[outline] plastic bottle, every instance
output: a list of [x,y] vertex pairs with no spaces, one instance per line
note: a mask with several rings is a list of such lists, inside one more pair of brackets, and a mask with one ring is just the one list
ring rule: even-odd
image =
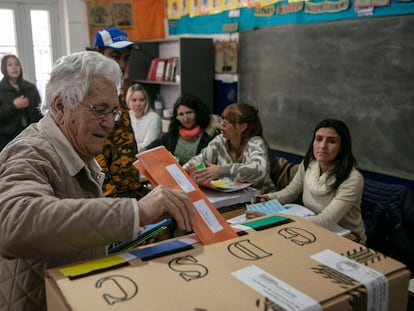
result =
[[164,105],[160,94],[157,94],[156,98],[154,102],[154,108],[157,113],[162,117],[163,109],[164,109]]

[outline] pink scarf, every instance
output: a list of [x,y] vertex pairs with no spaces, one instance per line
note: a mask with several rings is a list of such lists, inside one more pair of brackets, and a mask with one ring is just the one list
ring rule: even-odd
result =
[[179,132],[180,136],[185,140],[191,140],[201,133],[202,130],[198,124],[197,126],[191,129],[187,129],[181,126],[180,125]]

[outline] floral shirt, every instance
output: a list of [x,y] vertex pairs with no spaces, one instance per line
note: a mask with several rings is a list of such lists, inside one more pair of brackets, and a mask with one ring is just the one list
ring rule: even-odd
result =
[[129,111],[124,101],[120,99],[122,115],[120,119],[115,124],[114,128],[108,136],[101,152],[96,158],[102,169],[105,174],[105,178],[103,188],[104,196],[109,197],[117,197],[119,194],[127,192],[136,193],[140,187],[139,176],[139,172],[133,165],[133,163],[136,159],[137,147],[129,115]]

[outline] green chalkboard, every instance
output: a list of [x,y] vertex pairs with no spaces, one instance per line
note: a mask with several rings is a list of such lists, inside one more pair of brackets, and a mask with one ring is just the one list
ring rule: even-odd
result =
[[414,15],[375,18],[373,17],[335,22],[300,25],[289,25],[263,28],[248,32],[240,33],[239,84],[239,100],[250,103],[258,108],[262,119],[266,138],[272,149],[303,155],[309,145],[315,125],[324,118],[337,118],[343,120],[349,126],[353,140],[353,150],[360,168],[370,171],[407,179],[414,180]]

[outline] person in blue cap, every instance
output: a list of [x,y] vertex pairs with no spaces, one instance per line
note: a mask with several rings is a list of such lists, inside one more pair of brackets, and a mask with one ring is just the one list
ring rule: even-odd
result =
[[134,45],[134,42],[130,41],[126,33],[118,28],[106,28],[101,30],[96,33],[94,42],[92,46],[96,49],[102,54],[115,60],[119,65],[124,75],[127,74],[127,69],[132,46]]
[[128,197],[139,198],[143,195],[139,179],[139,172],[134,168],[133,163],[136,159],[136,155],[138,151],[129,115],[129,110],[126,104],[125,99],[126,91],[130,85],[128,75],[128,67],[129,59],[134,42],[130,41],[126,33],[120,29],[114,28],[106,28],[96,33],[92,49],[99,52],[104,55],[115,60],[119,65],[122,71],[123,77],[122,82],[123,84],[120,97],[120,108],[122,115],[120,119],[115,125],[112,131],[108,136],[104,144],[103,151],[95,157],[105,174],[105,180],[103,186],[103,192],[106,197]]

